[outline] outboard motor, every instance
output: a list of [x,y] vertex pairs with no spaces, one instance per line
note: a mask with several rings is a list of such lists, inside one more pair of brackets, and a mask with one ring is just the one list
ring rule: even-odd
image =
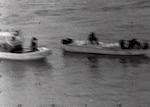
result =
[[73,40],[69,38],[65,38],[67,39],[62,39],[61,42],[63,44],[69,44],[73,43]]

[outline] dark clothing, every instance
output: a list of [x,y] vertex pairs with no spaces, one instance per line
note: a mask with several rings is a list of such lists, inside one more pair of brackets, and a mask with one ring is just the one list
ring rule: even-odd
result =
[[127,40],[120,40],[119,42],[121,49],[128,49],[129,48],[129,44]]
[[67,44],[65,45],[73,43],[73,40],[69,38],[65,38],[67,39],[62,39],[61,42],[63,44]]
[[141,48],[141,44],[135,39],[133,39],[129,41],[129,49],[140,49]]
[[92,32],[92,34],[91,32],[88,38],[89,42],[92,44],[100,44],[98,42],[98,38],[94,35],[96,34]]
[[149,44],[148,43],[144,43],[143,45],[143,49],[148,49],[149,48]]
[[120,40],[119,42],[121,49],[126,49],[125,45],[125,41],[124,40]]
[[37,47],[37,39],[36,38],[32,38],[31,43],[31,51],[37,51],[38,50]]

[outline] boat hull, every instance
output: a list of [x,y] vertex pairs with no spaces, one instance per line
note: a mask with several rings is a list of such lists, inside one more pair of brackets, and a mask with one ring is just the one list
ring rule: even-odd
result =
[[49,55],[51,54],[51,50],[45,47],[41,47],[37,49],[39,50],[38,51],[32,52],[18,53],[3,52],[0,52],[0,59],[16,60],[35,60],[45,58]]
[[62,46],[64,51],[73,52],[83,53],[92,54],[108,55],[112,55],[123,56],[144,56],[148,54],[149,52],[150,54],[150,50],[145,50],[141,49],[137,50],[139,49],[131,49],[133,50],[126,49],[124,50],[119,48],[121,47],[112,48],[112,47],[110,48],[106,47],[102,47],[98,45],[97,46],[95,45],[81,45],[83,46],[71,44],[67,45],[63,44],[63,46]]

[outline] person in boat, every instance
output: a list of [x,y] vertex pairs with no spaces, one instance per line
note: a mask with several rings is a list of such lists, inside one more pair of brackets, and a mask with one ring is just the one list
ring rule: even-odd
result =
[[126,40],[120,40],[119,42],[121,49],[128,49],[128,41]]
[[20,35],[19,31],[16,31],[14,35],[14,37],[13,35],[11,40],[12,46],[12,50],[11,48],[10,52],[15,53],[22,53],[23,51],[23,41],[21,36]]
[[38,45],[36,36],[35,38],[34,36],[31,40],[31,51],[37,51],[38,50],[37,47]]
[[125,41],[124,40],[120,40],[119,42],[121,49],[125,49]]
[[96,36],[94,32],[91,32],[88,37],[88,41],[92,44],[100,44],[98,42],[98,38]]
[[132,49],[140,49],[141,47],[141,43],[139,42],[134,38],[130,40],[129,41],[129,47],[127,48]]
[[144,42],[143,45],[143,49],[149,49],[149,44],[146,42]]

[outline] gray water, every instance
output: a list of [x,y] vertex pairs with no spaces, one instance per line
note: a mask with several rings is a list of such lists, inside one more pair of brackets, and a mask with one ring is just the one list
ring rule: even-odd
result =
[[0,0],[0,29],[20,29],[25,37],[25,46],[29,46],[30,40],[33,36],[37,37],[39,40],[39,45],[48,47],[53,50],[53,55],[49,56],[46,60],[32,61],[18,61],[0,60],[0,107],[51,107],[53,103],[57,107],[85,107],[87,103],[87,107],[116,107],[120,103],[124,107],[149,107],[150,103],[150,65],[150,59],[146,57],[122,57],[78,54],[74,53],[64,53],[61,49],[60,39],[67,37],[75,39],[87,39],[87,35],[92,31],[95,31],[100,41],[109,42],[113,42],[123,38],[125,39],[129,39],[134,37],[143,40],[149,41],[150,27],[150,0]]

